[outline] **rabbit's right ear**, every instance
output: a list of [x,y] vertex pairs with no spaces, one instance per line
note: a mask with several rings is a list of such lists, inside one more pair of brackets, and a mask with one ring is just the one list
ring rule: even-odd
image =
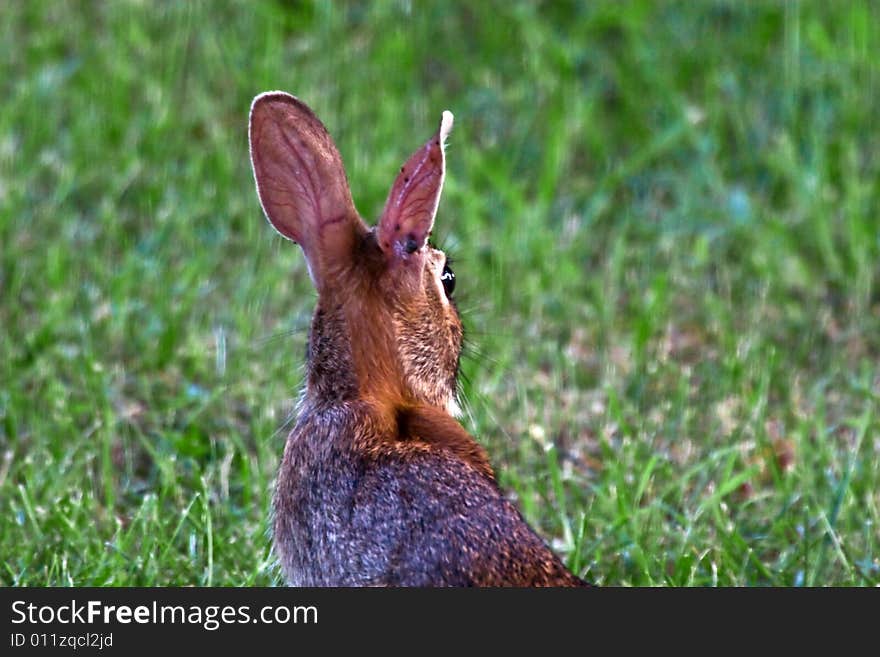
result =
[[323,287],[335,268],[346,265],[351,256],[355,238],[368,230],[354,207],[340,154],[325,127],[308,106],[289,94],[275,91],[257,95],[251,106],[249,126],[250,155],[259,198],[266,217],[280,234],[300,244],[306,256],[312,280],[319,289]]

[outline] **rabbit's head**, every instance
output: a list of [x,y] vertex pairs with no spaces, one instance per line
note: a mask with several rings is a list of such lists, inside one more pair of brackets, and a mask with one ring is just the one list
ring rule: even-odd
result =
[[445,174],[444,142],[453,124],[452,114],[444,111],[438,132],[406,161],[398,172],[377,225],[369,229],[354,207],[341,157],[329,133],[308,106],[287,93],[270,92],[256,97],[251,108],[249,132],[251,157],[258,194],[267,219],[278,232],[301,245],[319,297],[309,341],[309,366],[307,396],[314,403],[360,398],[390,412],[407,404],[426,403],[456,413],[456,381],[462,338],[461,323],[452,297],[454,278],[444,253],[428,245]]

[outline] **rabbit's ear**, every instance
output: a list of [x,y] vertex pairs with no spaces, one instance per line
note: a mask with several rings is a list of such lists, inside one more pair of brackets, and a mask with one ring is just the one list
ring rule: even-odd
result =
[[260,202],[268,220],[280,234],[300,244],[305,254],[313,282],[320,288],[330,274],[329,269],[351,257],[355,236],[367,231],[354,206],[340,155],[325,127],[308,106],[289,94],[281,92],[268,92],[255,97],[251,108],[249,126],[250,155]]
[[409,255],[422,249],[429,237],[437,210],[445,173],[445,141],[453,126],[453,114],[444,110],[438,131],[425,145],[414,153],[403,166],[392,187],[380,220],[378,234],[380,246],[388,257],[405,260]]

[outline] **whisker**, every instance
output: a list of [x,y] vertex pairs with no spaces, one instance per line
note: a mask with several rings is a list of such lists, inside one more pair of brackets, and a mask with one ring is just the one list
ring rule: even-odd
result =
[[[272,436],[273,440],[280,436],[283,431],[285,435],[289,433],[295,421],[299,414],[300,408],[302,401],[302,395],[293,406],[281,424],[275,431]],[[305,366],[301,365],[299,369],[303,370]]]
[[260,338],[253,339],[249,344],[255,348],[263,347],[293,336],[308,332],[309,326],[308,322],[285,329],[279,331]]

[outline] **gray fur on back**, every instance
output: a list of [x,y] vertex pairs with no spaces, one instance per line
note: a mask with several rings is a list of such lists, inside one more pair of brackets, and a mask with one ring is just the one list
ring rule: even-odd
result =
[[275,540],[286,579],[294,586],[347,586],[380,585],[401,586],[523,584],[541,584],[543,574],[548,578],[571,577],[553,555],[542,573],[520,569],[518,564],[534,564],[535,557],[550,555],[548,548],[527,526],[516,509],[493,484],[461,460],[441,452],[426,452],[404,460],[394,453],[367,455],[352,450],[352,439],[369,421],[367,414],[358,412],[354,402],[340,408],[305,414],[289,437],[275,495]]

